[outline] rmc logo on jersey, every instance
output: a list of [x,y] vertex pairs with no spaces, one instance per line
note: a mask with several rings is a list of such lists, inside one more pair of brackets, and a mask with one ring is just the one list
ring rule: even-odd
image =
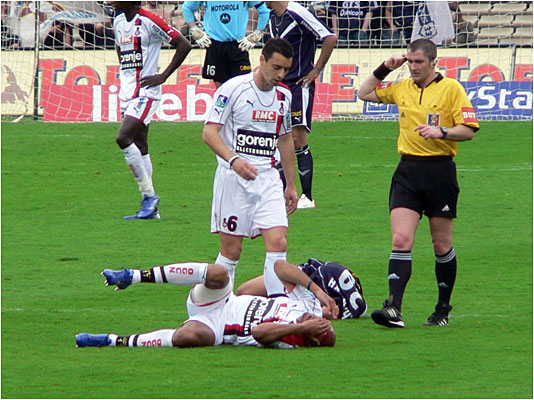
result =
[[254,122],[275,123],[277,118],[277,112],[275,111],[257,110],[253,110],[253,116],[252,121]]
[[133,43],[134,39],[134,36],[132,35],[127,35],[125,36],[121,36],[120,39],[120,43],[121,45],[125,45],[128,44]]

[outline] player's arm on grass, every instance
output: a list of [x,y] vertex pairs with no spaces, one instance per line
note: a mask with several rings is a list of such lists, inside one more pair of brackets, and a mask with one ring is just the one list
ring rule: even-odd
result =
[[189,53],[191,51],[192,47],[188,40],[181,34],[172,39],[173,40],[169,43],[175,48],[175,52],[171,61],[165,70],[161,74],[157,74],[152,76],[141,78],[141,87],[149,87],[158,86],[165,82],[168,78],[183,62]]
[[231,168],[239,175],[243,178],[249,180],[254,180],[258,174],[257,168],[255,167],[246,160],[238,156],[231,150],[228,147],[224,142],[220,134],[220,131],[223,125],[209,123],[204,126],[202,137],[204,141],[217,155],[231,164]]
[[278,144],[278,148],[280,153],[282,166],[284,171],[287,185],[285,193],[286,201],[286,206],[288,214],[292,213],[296,210],[298,199],[298,195],[296,185],[295,158],[294,151],[294,146],[292,134],[288,133],[279,137]]
[[285,336],[302,334],[304,335],[313,342],[318,345],[319,341],[316,337],[324,334],[332,328],[331,322],[323,318],[313,318],[296,323],[287,324],[272,322],[265,322],[258,325],[252,329],[252,335],[257,342],[263,345],[269,345]]
[[315,295],[326,309],[325,315],[331,315],[333,319],[337,319],[339,314],[339,309],[336,302],[317,285],[310,277],[294,264],[284,260],[278,260],[275,262],[274,269],[276,274],[281,281],[299,285],[307,288],[309,290]]

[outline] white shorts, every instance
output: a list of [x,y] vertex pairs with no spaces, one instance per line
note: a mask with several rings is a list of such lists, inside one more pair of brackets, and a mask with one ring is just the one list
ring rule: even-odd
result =
[[123,117],[128,116],[135,118],[141,121],[145,126],[149,125],[153,117],[159,106],[159,102],[160,101],[145,97],[140,97],[129,100],[125,102],[121,102],[121,112],[123,113]]
[[262,234],[260,230],[278,227],[288,227],[288,221],[282,182],[277,168],[271,168],[266,171],[260,172],[255,180],[245,180],[230,168],[218,166],[214,179],[212,209],[211,228],[212,233],[224,233],[232,235],[253,238]]
[[197,284],[190,292],[187,301],[187,307],[189,318],[186,322],[194,321],[202,323],[212,330],[215,336],[215,341],[214,346],[222,344],[224,335],[225,323],[225,317],[224,308],[230,297],[233,296],[233,282],[230,280],[229,284],[224,289],[212,289],[206,288],[204,284]]

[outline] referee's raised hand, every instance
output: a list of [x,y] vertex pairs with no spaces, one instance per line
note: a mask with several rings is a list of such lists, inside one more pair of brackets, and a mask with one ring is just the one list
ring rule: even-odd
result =
[[389,59],[385,61],[385,66],[391,70],[394,70],[398,68],[404,64],[407,60],[406,56],[404,55],[398,56],[400,55],[391,55]]

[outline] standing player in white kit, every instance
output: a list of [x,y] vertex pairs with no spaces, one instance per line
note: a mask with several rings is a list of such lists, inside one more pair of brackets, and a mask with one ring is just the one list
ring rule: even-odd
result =
[[[244,237],[255,237],[262,235],[265,243],[266,255],[264,269],[265,281],[268,295],[272,297],[284,294],[284,287],[274,272],[274,262],[287,259],[287,243],[288,215],[295,211],[298,199],[295,181],[294,147],[291,132],[291,91],[280,83],[292,66],[293,48],[286,39],[270,39],[263,48],[259,67],[250,73],[233,78],[223,84],[217,91],[203,131],[203,139],[217,155],[218,165],[214,181],[211,226],[211,233],[219,233],[221,249],[215,263],[227,267],[233,282],[237,264],[240,259]],[[278,171],[274,166],[274,154],[278,147],[287,183],[285,196]]]
[[[158,205],[160,200],[154,188],[152,178],[152,162],[148,147],[148,129],[153,116],[159,106],[162,90],[161,85],[182,63],[191,49],[190,43],[174,28],[170,26],[160,17],[140,7],[141,1],[128,2],[118,1],[113,3],[116,14],[114,24],[116,47],[120,62],[120,77],[121,87],[120,92],[121,110],[123,118],[116,140],[122,150],[139,186],[143,198],[140,209],[136,214],[124,217],[126,219],[159,219]],[[169,65],[161,74],[157,73],[162,41],[169,43],[176,51]]]

